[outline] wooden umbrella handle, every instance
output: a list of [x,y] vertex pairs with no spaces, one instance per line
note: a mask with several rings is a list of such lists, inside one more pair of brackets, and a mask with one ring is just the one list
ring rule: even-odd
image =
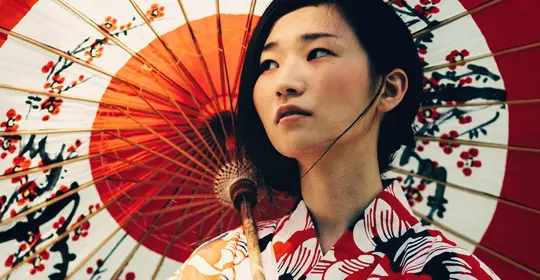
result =
[[258,234],[256,224],[253,217],[252,212],[252,207],[251,209],[250,204],[247,200],[243,199],[240,206],[240,212],[247,240],[247,244],[248,256],[249,256],[252,275],[252,279],[257,280],[265,280],[260,251]]

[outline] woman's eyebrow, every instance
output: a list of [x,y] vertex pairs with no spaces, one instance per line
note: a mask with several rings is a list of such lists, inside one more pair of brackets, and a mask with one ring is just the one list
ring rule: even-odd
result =
[[[326,37],[337,38],[337,36],[330,33],[319,32],[315,33],[309,33],[303,34],[297,38],[299,39],[298,40],[305,43],[306,42],[317,40],[317,39]],[[279,44],[276,42],[268,42],[263,48],[262,52],[267,51],[277,46]]]

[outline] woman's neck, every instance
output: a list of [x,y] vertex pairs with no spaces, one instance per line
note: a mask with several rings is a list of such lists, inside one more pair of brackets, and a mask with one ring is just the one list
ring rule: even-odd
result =
[[[370,145],[343,145],[348,148],[344,148],[332,150],[312,169],[303,178],[301,184],[301,191],[304,202],[309,210],[316,228],[323,254],[329,250],[363,209],[364,209],[376,198],[383,188],[379,173],[376,150],[363,150],[362,147],[374,147]],[[301,175],[313,164],[303,164],[300,160]]]

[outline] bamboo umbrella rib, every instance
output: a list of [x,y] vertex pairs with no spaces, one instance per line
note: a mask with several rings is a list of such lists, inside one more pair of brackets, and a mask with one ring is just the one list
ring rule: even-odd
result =
[[[180,217],[176,219],[169,221],[168,222],[163,224],[158,227],[152,228],[152,232],[160,231],[161,230],[172,225],[185,221],[186,219],[194,217],[198,215],[205,216],[207,215],[200,215],[203,213],[208,211],[208,210],[216,208],[216,207],[220,208],[223,206],[218,203],[213,202],[212,204],[205,207],[196,211],[194,211],[188,214],[183,215]],[[182,208],[178,210],[187,209],[189,208]],[[197,203],[195,202],[190,202],[193,203]]]
[[[199,170],[190,167],[184,164],[173,158],[166,156],[147,147],[139,144],[127,138],[123,137],[119,135],[110,134],[113,135],[119,139],[124,141],[134,146],[144,150],[176,164],[179,166],[191,171],[209,180],[213,180],[213,177],[207,175],[203,172]],[[215,174],[214,171],[208,168],[184,150],[182,150],[183,154],[190,159],[201,166],[203,169],[212,174]],[[106,132],[109,133],[111,132]]]
[[493,53],[488,53],[469,58],[458,62],[450,63],[446,63],[430,67],[425,68],[423,72],[430,72],[442,69],[462,63],[467,63],[487,58],[505,55],[527,50],[538,47],[540,47],[540,42],[535,42],[521,46],[510,48]]
[[521,204],[517,202],[500,197],[487,193],[471,189],[449,182],[445,182],[432,178],[398,168],[393,167],[389,170],[405,175],[410,176],[429,181],[455,189],[477,195],[486,198],[494,200],[506,205],[524,210],[532,213],[538,215],[540,214],[540,210],[532,207]]
[[[219,100],[209,72],[208,67],[201,50],[197,40],[190,21],[184,6],[181,0],[178,1],[179,6],[186,21],[186,25],[190,33],[192,41],[197,52],[199,59],[204,70],[205,77],[209,87],[214,97],[214,102],[209,102],[213,107],[216,113],[217,118],[219,119],[222,130],[224,135],[228,135],[226,129],[224,125],[223,119],[220,113],[221,109],[219,105]],[[218,147],[218,149],[226,161],[228,159],[221,147]],[[216,137],[213,131],[210,128],[209,130],[215,141],[218,142]],[[156,36],[160,37],[159,36],[156,32]]]
[[[114,236],[127,224],[131,222],[134,217],[133,214],[119,224],[116,229],[109,234],[88,254],[87,254],[85,258],[80,262],[67,274],[66,279],[67,280],[69,279],[79,271],[94,255],[98,253],[101,248],[107,244],[110,239]],[[168,163],[162,168],[169,168],[173,163]],[[152,173],[150,177],[154,177],[158,175],[156,173]],[[147,205],[148,200],[147,202],[140,206],[141,208]],[[131,189],[138,188],[139,184],[132,187]],[[163,190],[159,188],[158,193]],[[178,167],[177,170],[178,172]]]
[[[166,174],[189,181],[196,183],[201,184],[201,187],[211,187],[211,182],[205,181],[188,176],[183,175],[168,171],[162,171],[162,173]],[[135,166],[141,167],[153,170],[157,170],[155,167],[144,164],[143,164],[122,158],[118,158],[109,156],[110,155],[105,155],[105,157],[111,158],[117,160],[125,162]]]
[[[199,165],[202,169],[207,169],[207,166],[202,163],[191,155],[185,151],[181,149],[175,144],[173,143],[168,139],[164,137],[148,126],[140,122],[140,121],[133,117],[129,113],[124,110],[120,108],[117,108],[119,111],[136,122],[151,133],[153,134],[165,142],[170,146],[185,156],[189,158]],[[191,146],[192,144],[192,147],[196,147],[190,140],[189,142]],[[213,162],[209,160],[209,163],[215,166]],[[209,173],[215,175],[214,171]],[[205,155],[201,151],[200,155]],[[197,151],[200,151],[198,148]]]
[[201,201],[194,202],[188,205],[186,204],[170,207],[166,209],[158,210],[143,213],[139,213],[136,215],[143,217],[148,216],[157,215],[184,209],[199,206],[210,204],[216,205],[217,201],[218,202],[217,198],[215,199],[209,199]]
[[[146,197],[131,197],[126,200],[178,200],[194,198],[215,198],[216,194],[211,193],[213,194],[197,194],[177,195],[158,196]],[[176,185],[180,188],[182,186]]]
[[[153,111],[129,106],[126,102],[117,102],[96,100],[92,99],[74,96],[69,95],[64,93],[60,94],[56,93],[52,93],[48,91],[42,90],[31,89],[18,86],[11,85],[5,84],[0,83],[0,88],[12,90],[17,92],[26,93],[30,93],[38,95],[53,97],[83,102],[103,105],[112,106],[116,106],[131,110],[138,112],[142,112],[154,115],[155,114]],[[169,117],[173,117],[177,118],[181,117],[174,111],[170,111],[164,114]],[[195,114],[197,112],[193,111],[191,113]]]
[[244,59],[247,49],[247,43],[248,43],[251,30],[251,27],[255,10],[256,4],[256,0],[251,0],[250,8],[247,21],[246,22],[246,30],[245,30],[241,46],[241,49],[238,63],[236,71],[235,78],[233,86],[233,91],[234,91],[238,90],[239,82],[243,63]]
[[[213,101],[217,102],[217,94],[210,75],[206,61],[205,61],[193,30],[191,24],[181,0],[178,0],[178,3],[185,20],[186,20],[186,25],[190,33],[192,41],[196,49],[200,61],[205,73],[205,78],[210,90],[214,96],[215,100]],[[213,103],[209,103],[213,105],[216,111],[220,111],[219,104]],[[161,36],[154,31],[157,37]],[[166,46],[166,43],[163,39],[162,41]],[[172,49],[170,54],[173,54]],[[175,58],[176,60],[176,55],[173,55]],[[129,0],[132,1],[134,0]]]
[[[201,87],[177,57],[172,50],[168,45],[164,39],[159,35],[149,20],[144,13],[140,8],[133,0],[129,0],[132,5],[137,12],[144,20],[147,25],[151,30],[175,62],[176,69],[183,78],[182,72],[186,75],[192,84],[198,89],[202,96],[206,97],[207,101],[211,104],[214,105],[214,109],[218,112],[220,112],[215,108],[215,104],[208,98],[204,92]],[[217,142],[217,139],[214,134],[212,130],[206,120],[205,120],[207,127],[212,134],[215,142]],[[223,122],[220,115],[218,113],[217,115],[220,120],[224,134],[226,136],[226,131],[223,125]],[[170,100],[174,105],[178,107],[177,102],[171,98]],[[226,161],[226,157],[227,158],[222,150],[220,149],[221,154]],[[186,17],[187,24],[191,32],[191,27]],[[210,79],[209,84],[213,90],[213,85]],[[202,56],[199,51],[199,56],[202,57]],[[223,164],[223,162],[218,160],[219,162]],[[195,127],[194,130],[198,130]],[[194,95],[192,98],[195,99]],[[215,89],[214,92],[215,95]]]
[[118,80],[126,84],[135,88],[140,88],[141,90],[149,95],[159,99],[165,102],[168,102],[167,98],[157,93],[152,90],[140,85],[133,81],[108,72],[103,69],[92,64],[86,62],[74,56],[50,46],[44,44],[35,40],[13,31],[8,30],[0,26],[0,33],[10,36],[14,37],[36,47],[40,48],[51,53],[55,54],[80,65],[84,67],[107,76]]
[[442,108],[450,108],[465,107],[488,106],[511,105],[524,105],[535,104],[540,103],[540,99],[525,99],[521,100],[499,101],[476,102],[472,103],[452,104],[443,104],[425,105],[420,107],[421,109]]
[[[84,133],[89,132],[95,133],[102,132],[116,131],[125,132],[130,132],[147,131],[139,128],[121,128],[123,129],[115,128],[107,128],[103,129],[93,128],[87,129],[55,129],[33,130],[23,130],[11,132],[9,131],[0,131],[0,137],[20,136],[25,135],[40,135],[45,134],[49,135],[58,134]],[[169,131],[169,128],[153,128],[156,130],[162,130]]]
[[196,189],[198,190],[202,188],[199,186],[193,186],[182,184],[182,185],[171,183],[173,184],[168,184],[157,181],[142,181],[135,179],[117,178],[115,177],[111,177],[106,180],[110,181],[125,182],[130,182],[134,183],[135,182],[139,182],[143,184],[144,185],[159,185],[162,187],[180,187],[192,189]]
[[[57,202],[63,199],[81,191],[89,187],[99,183],[106,180],[109,176],[105,175],[100,178],[95,178],[88,182],[84,183],[75,189],[67,192],[52,199],[41,203],[34,206],[22,212],[21,212],[14,216],[0,222],[0,226],[8,224],[13,221],[26,217],[26,216]],[[150,158],[141,162],[145,162],[153,160],[155,158]],[[157,172],[162,172],[161,169],[156,169]],[[133,166],[124,170],[128,170],[134,167]]]
[[[232,208],[229,208],[225,210],[225,211],[221,216],[209,230],[207,233],[208,236],[211,236],[214,231],[216,231],[219,226],[222,225],[224,219],[230,215],[231,215],[233,210]],[[221,232],[217,232],[217,234],[221,234]]]
[[[220,6],[219,4],[219,0],[215,0],[216,11],[217,15],[216,22],[217,20],[218,44],[218,51],[220,59],[220,72],[222,84],[222,92],[227,92],[229,98],[230,114],[231,120],[235,120],[233,109],[234,108],[233,103],[233,98],[231,90],[229,73],[226,59],[226,55],[224,46],[223,41],[223,37]],[[234,121],[231,122],[232,127],[233,135],[235,135],[235,126]],[[224,104],[226,98],[224,94]]]
[[119,232],[125,225],[131,221],[133,217],[130,217],[129,219],[119,224],[117,228],[112,232],[105,237],[90,253],[86,255],[86,257],[73,268],[73,270],[68,273],[65,279],[67,280],[72,278],[72,276],[78,272],[101,248],[107,244],[109,240]]
[[215,210],[214,210],[208,214],[207,214],[195,223],[188,228],[184,230],[178,235],[173,238],[176,240],[182,237],[189,232],[202,223],[207,220],[214,215],[219,211],[222,210],[222,206],[220,205],[221,206],[217,206]]
[[[174,106],[176,106],[180,113],[186,120],[188,124],[193,130],[199,138],[199,139],[203,140],[203,137],[195,126],[183,111],[181,107],[178,104],[178,103],[173,100],[171,96],[170,97],[172,102]],[[221,164],[223,164],[223,163],[220,159],[209,147],[206,141],[203,141],[203,142],[215,159]],[[217,168],[209,158],[201,151],[197,149],[197,150],[199,154],[203,154],[206,160],[213,165],[214,168]],[[204,121],[210,131],[212,130],[206,119],[204,117]],[[189,144],[191,141],[190,139],[186,137],[185,139]],[[179,130],[176,131],[180,134],[183,135],[183,133]],[[217,141],[217,139],[214,140]]]
[[[69,229],[65,232],[50,241],[45,243],[46,244],[35,249],[37,250],[26,259],[31,259],[42,253],[43,251],[65,238],[72,232],[82,225],[84,223],[108,207],[111,204],[107,204],[101,208],[91,213],[80,221],[76,223]],[[0,276],[0,279],[3,279],[13,273],[19,268],[27,262],[24,261],[19,263],[12,267]]]
[[[151,71],[156,73],[170,84],[180,91],[183,95],[190,95],[188,90],[177,83],[172,79],[160,70],[153,64],[143,57],[141,54],[137,53],[129,47],[116,37],[107,32],[102,28],[95,22],[78,10],[69,4],[64,0],[58,0],[59,2],[71,11],[78,16],[84,21],[95,29],[108,39],[113,42],[125,51],[144,65],[148,65],[152,70]],[[200,103],[196,99],[195,102]]]
[[129,0],[132,5],[136,11],[145,22],[146,24],[154,34],[155,36],[175,63],[174,64],[176,69],[181,77],[184,78],[183,73],[202,96],[206,98],[208,102],[212,102],[204,93],[204,91],[200,85],[185,66],[178,58],[172,50],[172,48],[163,39],[157,32],[149,20],[144,13],[140,8],[133,0]]
[[413,38],[417,38],[429,33],[433,32],[433,31],[449,24],[469,15],[472,15],[483,10],[496,4],[501,2],[503,0],[492,0],[487,2],[486,2],[474,8],[447,19],[434,26],[429,26],[421,30],[414,33],[413,34]]
[[492,143],[477,141],[466,140],[452,139],[448,139],[437,137],[432,137],[416,136],[415,139],[417,141],[434,141],[443,143],[460,144],[471,146],[485,147],[492,148],[508,150],[526,152],[540,153],[540,149],[538,148],[527,147],[513,146],[501,144]]
[[152,275],[152,280],[155,280],[164,262],[165,258],[168,254],[174,242],[174,236],[177,235],[181,227],[181,225],[179,222],[176,226],[165,250],[161,256],[157,266]]
[[[58,236],[39,248],[32,254],[27,259],[32,259],[37,255],[41,253],[48,248],[52,246],[68,236],[68,235],[90,219],[102,211],[106,209],[117,200],[111,200],[103,205],[102,207],[91,213],[80,221],[71,226],[68,230],[62,234]],[[4,278],[16,271],[19,268],[27,262],[20,262],[1,275],[0,274],[0,279]],[[131,211],[130,215],[126,215],[131,217],[133,213],[139,209],[129,208],[130,212]],[[141,204],[140,208],[144,204]],[[65,195],[69,193],[63,194]]]
[[[39,166],[22,170],[18,172],[13,173],[0,176],[0,181],[10,179],[15,177],[19,177],[26,176],[30,174],[59,167],[69,164],[91,159],[98,157],[105,156],[114,152],[112,151],[108,151],[106,152],[102,152],[94,154],[86,155],[81,155],[73,158],[67,159],[47,165]],[[132,150],[138,147],[135,146],[133,147],[128,147],[115,150],[116,151],[123,151],[123,152]]]
[[[112,279],[117,279],[125,268],[140,246],[152,232],[149,228],[154,227],[157,222],[160,221],[163,216],[163,214],[159,214],[153,221],[148,228],[148,229],[142,238],[140,239],[138,243],[124,260],[123,262],[117,270],[114,275]],[[162,208],[167,208],[171,201],[167,201],[163,206]],[[176,194],[180,189],[178,187],[174,193]],[[170,178],[168,182],[168,183],[172,182],[172,178]],[[140,208],[136,211],[139,212]],[[191,175],[190,173],[187,174]],[[145,203],[148,202],[147,200]]]
[[448,227],[437,221],[431,219],[415,210],[413,210],[414,214],[421,218],[438,227],[458,237],[466,242],[479,248],[493,256],[507,263],[528,273],[540,279],[540,272],[537,271],[514,260],[508,257],[503,255],[492,249],[467,237],[460,233]]

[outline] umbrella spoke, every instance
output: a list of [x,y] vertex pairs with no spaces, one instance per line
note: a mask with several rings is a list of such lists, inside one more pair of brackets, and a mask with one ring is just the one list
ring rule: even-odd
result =
[[159,272],[164,262],[166,256],[167,256],[175,241],[174,236],[176,236],[178,233],[181,227],[181,223],[178,223],[174,230],[169,242],[165,250],[161,256],[157,266],[156,265],[156,269],[155,269],[151,279],[154,280],[156,279]]
[[[25,88],[17,86],[5,84],[0,84],[0,88],[7,89],[15,91],[22,93],[30,93],[38,95],[46,96],[65,99],[83,102],[111,106],[113,107],[116,106],[127,109],[131,111],[149,113],[147,114],[155,115],[155,113],[151,110],[144,109],[136,104],[129,104],[129,102],[123,101],[117,101],[119,102],[97,100],[74,96],[69,95],[64,93],[60,94],[43,90],[38,90]],[[177,118],[181,117],[176,112],[171,110],[163,114],[169,117]],[[192,110],[191,114],[196,114],[198,113]]]
[[[80,185],[75,189],[67,192],[61,195],[55,197],[50,200],[40,203],[22,212],[21,212],[14,216],[0,222],[0,226],[4,225],[16,220],[26,217],[26,216],[57,202],[63,199],[81,191],[89,187],[99,183],[106,180],[109,175],[105,174],[88,182],[87,182]],[[154,157],[141,161],[143,162],[147,162],[156,158]],[[161,169],[155,169],[154,172],[159,172],[164,173]],[[133,165],[132,167],[124,169],[124,171],[128,170],[134,167]]]
[[18,172],[7,174],[0,176],[0,181],[9,179],[17,177],[27,176],[27,175],[41,171],[48,170],[60,167],[69,164],[86,160],[93,159],[93,158],[105,156],[111,153],[119,151],[123,151],[123,152],[132,150],[138,147],[127,147],[125,148],[117,149],[113,151],[100,152],[100,153],[84,155],[80,155],[73,158],[70,158],[50,164],[24,169]]
[[[177,1],[182,12],[183,16],[186,21],[186,25],[190,33],[192,41],[197,52],[202,67],[203,67],[206,80],[214,98],[214,102],[209,101],[209,104],[213,106],[216,113],[216,117],[219,119],[221,127],[225,136],[227,135],[227,131],[225,127],[223,119],[220,113],[222,111],[220,107],[219,100],[209,72],[208,66],[205,60],[190,21],[184,6],[181,0]],[[223,157],[227,160],[227,157],[221,147],[218,147],[218,149],[221,153]],[[215,141],[218,142],[213,132],[210,128],[209,130]]]
[[[193,160],[201,167],[207,170],[207,166],[203,164],[199,161],[194,158],[183,150],[179,148],[176,144],[173,143],[168,139],[164,137],[159,134],[154,130],[148,126],[142,123],[132,116],[127,112],[126,111],[119,108],[117,108],[117,109],[129,118],[133,120],[146,129],[151,133],[155,135],[179,152],[189,158]],[[196,147],[190,140],[189,142],[191,146],[192,144],[192,147]],[[215,166],[215,164],[211,161],[208,162],[212,165]],[[204,154],[204,153],[197,148],[197,151],[200,151],[200,154]],[[183,134],[181,135],[184,135],[184,139],[188,140],[188,138]],[[214,174],[214,171],[210,173]]]
[[218,202],[217,198],[215,199],[210,199],[201,201],[193,202],[188,203],[172,207],[166,208],[168,209],[157,210],[149,212],[141,213],[137,213],[138,216],[142,216],[142,217],[155,215],[162,214],[170,212],[173,212],[177,210],[187,209],[188,208],[200,206],[210,204],[214,204],[211,206],[216,206],[217,201]]
[[[178,218],[167,222],[167,223],[163,224],[158,227],[152,229],[153,232],[159,231],[174,224],[180,224],[184,222],[185,220],[196,216],[208,211],[209,210],[214,208],[217,207],[221,209],[222,205],[218,203],[212,203],[214,204],[205,207],[193,212],[186,214],[185,213]],[[185,208],[186,211],[190,208]],[[208,216],[206,215],[201,215],[204,216]]]
[[441,108],[451,108],[464,107],[487,106],[512,105],[520,105],[535,104],[540,103],[540,99],[525,99],[521,100],[499,101],[476,102],[474,103],[451,104],[438,104],[421,106],[420,108],[422,109]]
[[[215,223],[212,228],[211,227],[207,233],[207,236],[212,236],[212,233],[219,228],[222,228],[223,222],[227,216],[234,214],[233,213],[233,209],[232,208],[228,208],[223,211],[223,209],[220,217]],[[222,233],[218,231],[217,234],[221,234]],[[201,238],[198,239],[201,240]]]
[[[166,104],[168,104],[168,98],[129,79],[110,73],[99,67],[95,65],[86,62],[72,55],[65,52],[32,39],[16,32],[8,30],[0,26],[0,33],[10,36],[12,36],[27,43],[64,58],[84,67],[124,83],[133,90],[134,90],[137,95],[138,92],[133,88],[139,88],[142,92],[160,100]],[[185,103],[184,106],[188,106]]]
[[[217,19],[216,18],[217,23],[218,43],[220,66],[220,73],[222,85],[222,93],[228,92],[226,93],[229,98],[229,102],[230,114],[231,120],[235,120],[233,108],[234,108],[233,102],[233,98],[231,90],[230,80],[228,68],[226,59],[227,55],[226,56],[223,40],[221,16],[219,0],[215,0]],[[235,135],[235,126],[234,121],[231,121],[232,130],[232,134]],[[227,95],[223,94],[224,98],[223,104],[226,105],[226,96]]]
[[435,25],[429,26],[425,28],[414,33],[413,34],[413,38],[417,38],[429,33],[433,32],[435,30],[447,25],[460,19],[466,16],[472,15],[485,9],[496,4],[501,2],[503,0],[490,0],[490,1],[483,3],[480,5],[470,10],[468,10],[452,17],[442,21]]
[[526,147],[514,146],[492,143],[485,142],[479,141],[466,140],[452,139],[448,139],[437,137],[432,137],[416,136],[415,139],[417,141],[434,141],[444,143],[457,144],[461,144],[470,146],[485,147],[492,148],[509,150],[527,152],[540,153],[540,148]]
[[[95,128],[88,129],[55,129],[33,130],[19,130],[14,132],[6,131],[0,131],[0,137],[18,136],[27,135],[40,135],[44,134],[49,135],[60,134],[83,133],[89,132],[94,133],[113,131],[126,132],[137,132],[146,131],[145,129],[137,128],[107,128],[103,129]],[[166,132],[171,130],[168,128],[153,128],[157,131],[165,130]]]
[[475,190],[468,188],[449,182],[445,182],[429,177],[420,174],[409,172],[405,170],[398,168],[393,167],[389,170],[405,175],[415,177],[420,179],[429,181],[455,189],[477,195],[486,198],[491,199],[510,206],[531,212],[538,215],[540,214],[540,210],[520,203],[515,201],[500,197],[487,193]]
[[[109,181],[126,182],[136,183],[140,183],[144,185],[154,185],[158,184],[162,187],[179,187],[197,190],[201,190],[201,186],[196,186],[181,184],[181,185],[173,183],[162,183],[158,181],[153,181],[133,179],[119,178],[111,177],[106,179]],[[130,198],[133,199],[137,199],[135,198]]]
[[[209,180],[213,180],[213,177],[207,175],[201,171],[190,167],[187,165],[182,163],[175,159],[162,154],[151,149],[119,135],[113,135],[116,137],[132,145],[140,148],[146,151],[178,165],[200,175],[200,176],[204,177]],[[209,169],[188,153],[184,150],[178,148],[181,153],[185,155],[194,162],[201,166],[203,169],[212,174],[215,174],[213,170]],[[160,137],[164,137],[161,134]],[[171,140],[166,140],[169,141]]]
[[[140,54],[136,52],[130,48],[120,40],[116,37],[107,32],[96,23],[89,18],[80,11],[75,8],[69,4],[64,0],[58,0],[59,2],[99,32],[108,39],[113,42],[125,51],[144,65],[148,65],[152,70],[152,72],[157,72],[158,75],[186,96],[190,95],[188,90],[177,83],[157,67],[146,59]],[[195,102],[201,104],[196,98]],[[192,99],[195,96],[191,95]]]
[[[40,254],[45,250],[50,247],[59,242],[68,236],[83,224],[102,211],[106,209],[117,200],[111,200],[103,205],[103,206],[82,219],[78,222],[73,225],[63,233],[39,248],[36,248],[36,251],[27,258],[31,259]],[[129,208],[128,211],[130,212],[120,224],[124,225],[127,220],[132,218],[134,212],[139,210],[146,202],[141,202],[138,206]],[[21,262],[10,268],[7,272],[1,275],[0,274],[0,278],[4,278],[14,272],[24,264],[27,262]],[[81,188],[79,187],[77,190]],[[69,193],[63,195],[67,195]],[[56,197],[61,199],[60,197]]]
[[528,273],[540,278],[540,273],[533,269],[527,266],[516,261],[511,258],[501,254],[494,250],[480,243],[475,241],[468,237],[448,227],[437,221],[435,221],[422,214],[417,211],[413,210],[414,214],[432,224],[456,236],[470,244],[474,246],[483,250],[493,256],[498,258],[503,261],[507,263]]
[[[218,213],[223,207],[222,205],[218,205],[218,206],[215,205],[213,206],[217,208],[212,211],[212,212],[206,214],[200,219],[188,228],[182,231],[183,232],[176,236],[175,235],[175,240],[176,240],[182,237],[187,233],[194,229],[196,227],[203,223],[214,215]],[[159,228],[160,230],[166,226],[164,225]],[[207,209],[206,208],[204,212],[206,212],[209,210]],[[171,222],[167,223],[168,224],[172,224],[172,220]]]
[[438,70],[457,65],[459,63],[467,63],[487,58],[505,55],[527,50],[534,48],[540,47],[540,42],[536,42],[528,44],[522,46],[514,47],[506,49],[493,53],[488,53],[461,60],[460,62],[446,63],[442,64],[425,68],[423,72],[430,72]]
[[[236,71],[235,78],[232,90],[236,92],[238,91],[240,77],[244,60],[245,55],[247,50],[247,46],[249,39],[251,31],[251,27],[253,22],[253,18],[255,10],[256,4],[256,0],[251,0],[250,8],[247,21],[246,23],[246,27],[242,41],[239,59]],[[236,107],[235,109],[232,111],[236,111]]]
[[[197,194],[177,195],[158,196],[146,197],[130,197],[125,200],[177,200],[195,198],[214,198],[217,196],[216,195],[212,193],[210,194]],[[182,187],[178,185],[177,185],[175,186]]]

